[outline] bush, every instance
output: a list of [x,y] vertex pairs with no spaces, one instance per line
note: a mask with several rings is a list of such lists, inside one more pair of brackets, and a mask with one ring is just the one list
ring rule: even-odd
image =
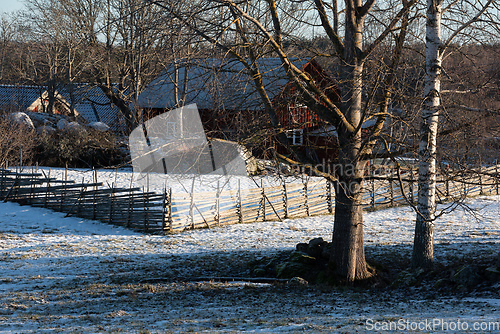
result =
[[119,141],[111,132],[101,132],[90,128],[86,128],[78,131],[72,130],[60,130],[53,133],[44,133],[39,135],[38,144],[35,150],[35,160],[41,165],[55,167],[80,167],[84,168],[95,167],[103,167],[119,165],[127,162],[127,153],[126,146]]
[[35,130],[29,126],[12,121],[6,114],[0,116],[0,165],[1,167],[16,165],[28,165],[32,163],[34,155],[34,149],[37,145],[37,135]]

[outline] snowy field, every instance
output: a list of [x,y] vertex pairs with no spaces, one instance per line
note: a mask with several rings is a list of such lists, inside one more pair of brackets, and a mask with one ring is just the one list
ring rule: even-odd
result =
[[[0,333],[68,333],[184,333],[189,332],[218,333],[293,333],[297,332],[332,333],[369,332],[386,322],[398,322],[400,331],[430,321],[465,322],[471,330],[475,323],[500,321],[500,294],[474,292],[461,295],[424,297],[411,288],[404,292],[308,287],[294,287],[286,285],[248,284],[241,282],[220,283],[189,281],[191,277],[244,275],[248,261],[294,248],[296,244],[316,237],[331,238],[332,216],[321,216],[277,222],[265,222],[191,231],[165,236],[139,234],[119,227],[72,217],[64,219],[64,214],[10,203],[0,203]],[[500,249],[500,196],[468,199],[468,207],[478,211],[459,209],[439,219],[436,224],[436,261],[444,263],[453,257],[463,257],[472,262],[477,253],[496,255]],[[389,249],[403,257],[410,258],[415,215],[410,208],[402,207],[366,213],[364,218],[367,259],[379,256]],[[109,182],[127,183],[125,174],[110,172],[106,177]],[[425,328],[415,332],[440,333],[442,327]],[[145,280],[159,277],[167,279],[157,283]],[[476,330],[468,332],[494,332]]]

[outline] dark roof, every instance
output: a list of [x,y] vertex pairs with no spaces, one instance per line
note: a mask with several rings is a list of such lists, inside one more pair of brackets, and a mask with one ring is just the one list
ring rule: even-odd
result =
[[[125,121],[119,109],[109,101],[101,89],[89,84],[79,83],[73,85],[73,94],[70,94],[70,86],[66,85],[58,88],[57,92],[62,96],[66,103],[72,104],[76,111],[89,123],[99,121],[107,124],[114,131],[121,131],[125,129]],[[47,86],[0,85],[0,107],[10,111],[25,111],[47,90]]]
[[[184,104],[196,103],[199,109],[258,110],[263,109],[262,101],[244,65],[238,59],[227,59],[209,58],[211,59],[196,60],[188,62],[184,62],[178,66],[178,74],[179,92],[184,91],[184,82],[186,82],[186,100]],[[138,101],[138,108],[163,108],[168,109],[176,107],[175,102],[176,81],[175,77],[174,64],[171,64],[167,70],[149,85],[141,94]],[[262,74],[264,86],[271,100],[281,92],[289,80],[279,58],[260,58],[257,63]],[[310,59],[300,59],[296,58],[291,61],[299,68],[303,68]]]
[[[100,88],[89,84],[80,83],[80,84],[73,84],[73,94],[70,93],[70,87],[68,86],[61,89],[61,95],[65,98],[68,103],[72,103],[74,107],[82,117],[84,117],[89,123],[99,121],[105,123],[114,131],[121,131],[125,129],[125,120],[119,108],[112,104]],[[71,94],[73,98],[71,100]]]
[[34,103],[46,90],[46,88],[42,86],[31,86],[9,85],[0,85],[0,108],[6,109],[12,111],[24,111]]

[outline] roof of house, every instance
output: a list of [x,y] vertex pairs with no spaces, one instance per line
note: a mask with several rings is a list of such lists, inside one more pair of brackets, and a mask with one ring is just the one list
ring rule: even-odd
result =
[[100,88],[90,84],[81,83],[79,84],[74,84],[72,94],[70,94],[71,87],[67,86],[61,89],[61,94],[66,98],[68,102],[73,104],[74,107],[78,112],[82,116],[90,123],[99,121],[105,123],[114,131],[121,131],[125,129],[125,120],[119,108],[112,104]]
[[[125,121],[118,107],[112,104],[102,91],[99,88],[89,84],[79,83],[72,86],[67,85],[59,87],[57,91],[63,103],[69,108],[68,104],[72,104],[75,110],[89,123],[99,121],[107,124],[113,131],[122,131],[125,127]],[[33,103],[43,95],[47,88],[46,86],[0,85],[0,108],[10,111],[27,111],[33,104]],[[71,87],[73,90],[71,94]]]
[[[253,83],[249,77],[248,71],[240,61],[234,58],[228,59],[211,58],[202,60],[186,61],[178,65],[178,75],[175,74],[175,67],[172,63],[167,70],[149,85],[141,94],[138,101],[138,108],[163,108],[168,109],[177,107],[175,101],[176,87],[180,97],[184,90],[187,96],[184,104],[196,103],[199,109],[257,110],[263,109],[262,101]],[[289,81],[280,58],[261,58],[256,61],[262,75],[264,86],[271,100],[279,94]],[[296,67],[303,68],[309,59],[296,59],[291,60]]]
[[0,85],[0,108],[11,111],[24,111],[28,109],[37,99],[41,97],[46,90],[46,88],[42,86],[34,86],[12,85]]

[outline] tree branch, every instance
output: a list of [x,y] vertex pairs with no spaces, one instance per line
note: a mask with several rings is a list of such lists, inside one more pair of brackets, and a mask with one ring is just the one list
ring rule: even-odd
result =
[[386,38],[394,29],[396,25],[404,16],[411,8],[412,6],[416,4],[418,0],[411,0],[403,4],[403,7],[387,26],[383,32],[368,46],[362,54],[363,59],[369,56]]
[[315,5],[321,20],[321,23],[330,40],[334,44],[338,57],[342,57],[344,53],[344,45],[339,37],[337,33],[331,25],[328,19],[324,5],[323,0],[315,0]]
[[489,6],[494,0],[489,0],[478,13],[477,15],[467,22],[466,22],[456,30],[453,33],[448,39],[446,42],[441,45],[441,53],[443,53],[446,49],[452,42],[455,38],[458,35],[465,29],[475,22],[478,21],[479,17],[487,10]]

